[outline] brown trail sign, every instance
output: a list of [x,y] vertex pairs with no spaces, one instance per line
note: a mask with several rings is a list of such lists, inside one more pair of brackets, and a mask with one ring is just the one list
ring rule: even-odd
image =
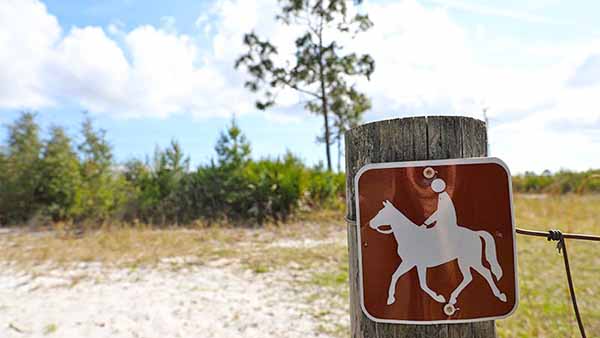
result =
[[517,303],[517,289],[514,233],[510,186],[510,175],[505,165],[498,159],[479,158],[474,159],[383,163],[366,165],[356,174],[355,181],[359,259],[361,308],[370,319],[378,322],[423,324],[477,321],[502,318],[513,312]]
[[[482,121],[464,117],[423,117],[379,121],[354,128],[346,133],[347,218],[358,222],[348,226],[350,270],[350,304],[352,337],[422,337],[435,338],[450,337],[473,338],[495,338],[495,324],[491,319],[508,315],[515,306],[517,298],[514,253],[514,237],[510,199],[509,175],[500,164],[480,159],[472,166],[449,162],[388,164],[392,162],[478,157],[486,156],[486,128]],[[394,227],[412,232],[414,245],[406,242],[421,253],[414,255],[400,248]],[[469,180],[486,180],[493,175],[495,184],[473,186]],[[472,170],[487,172],[478,179]],[[471,254],[460,252],[461,246],[467,246]],[[373,163],[388,163],[380,166],[364,167]],[[458,237],[464,245],[451,244]],[[455,323],[469,320],[480,320],[476,322]]]

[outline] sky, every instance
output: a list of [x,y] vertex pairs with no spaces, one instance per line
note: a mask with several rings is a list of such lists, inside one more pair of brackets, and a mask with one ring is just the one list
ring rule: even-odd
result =
[[[291,56],[298,27],[282,27],[274,21],[278,0],[0,0],[0,125],[12,122],[22,110],[35,111],[44,131],[53,125],[63,125],[75,139],[86,110],[99,128],[105,129],[119,161],[144,157],[176,138],[197,166],[215,157],[213,149],[218,136],[234,115],[251,143],[254,157],[277,156],[290,150],[312,165],[324,160],[324,146],[315,141],[322,131],[322,118],[304,111],[302,94],[282,92],[274,109],[259,111],[253,106],[257,96],[242,87],[248,75],[233,68],[234,60],[243,52],[242,35],[253,30],[280,46],[281,59]],[[369,15],[375,26],[353,39],[343,39],[345,51],[371,54],[377,65],[371,80],[356,80],[356,86],[371,98],[373,106],[364,116],[365,122],[401,117],[431,115],[463,115],[483,119],[483,110],[487,111],[491,155],[503,159],[514,173],[600,168],[600,26],[598,1],[521,0],[366,0],[355,10]],[[334,147],[334,167],[338,157]],[[0,138],[7,138],[3,127]]]

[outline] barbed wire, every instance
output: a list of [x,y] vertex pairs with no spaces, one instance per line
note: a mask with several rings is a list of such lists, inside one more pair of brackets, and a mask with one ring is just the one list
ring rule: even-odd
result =
[[547,232],[516,228],[516,233],[522,235],[541,237],[545,237],[549,241],[557,241],[557,250],[562,253],[569,289],[571,299],[573,306],[573,308],[580,332],[582,338],[586,338],[586,334],[581,315],[579,311],[570,268],[566,243],[566,238],[578,240],[600,241],[600,236],[581,234],[563,233],[559,230],[553,229],[547,231]]

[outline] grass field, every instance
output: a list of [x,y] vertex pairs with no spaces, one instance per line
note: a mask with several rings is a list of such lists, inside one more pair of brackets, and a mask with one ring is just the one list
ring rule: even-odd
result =
[[[498,323],[498,329],[501,337],[578,337],[579,335],[570,300],[562,258],[558,253],[554,243],[547,242],[546,239],[518,236],[518,253],[520,296],[520,305],[513,317]],[[538,199],[519,195],[515,201],[516,220],[518,226],[531,229],[544,230],[555,228],[568,232],[600,234],[600,196],[596,195],[581,196],[569,195]],[[600,337],[600,255],[600,243],[569,240],[567,244],[578,302],[589,337]]]
[[[18,269],[37,271],[40,265],[67,266],[79,262],[99,262],[105,265],[131,269],[158,264],[170,264],[173,270],[204,264],[219,259],[257,274],[279,276],[284,272],[286,284],[303,292],[306,310],[314,320],[321,323],[319,330],[333,336],[348,336],[347,299],[347,259],[346,230],[342,213],[329,212],[303,216],[290,224],[261,228],[203,227],[156,229],[140,226],[134,228],[114,227],[77,236],[61,229],[43,232],[11,232],[0,237],[0,258]],[[518,310],[511,318],[497,322],[499,337],[577,337],[578,333],[570,302],[562,259],[555,246],[544,239],[518,236],[518,251],[520,302]],[[519,227],[542,230],[557,228],[567,232],[600,234],[600,195],[567,196],[515,196],[516,221]],[[600,337],[600,243],[567,241],[578,299],[589,337]],[[168,260],[172,257],[186,257],[186,260]],[[77,276],[73,283],[86,276]]]

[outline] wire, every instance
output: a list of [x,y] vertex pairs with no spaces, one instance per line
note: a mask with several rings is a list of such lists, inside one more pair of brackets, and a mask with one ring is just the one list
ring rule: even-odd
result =
[[559,243],[562,243],[563,258],[568,282],[571,299],[572,299],[573,307],[579,328],[582,338],[586,338],[585,328],[584,327],[580,312],[579,311],[575,292],[573,282],[569,265],[568,255],[566,246],[566,242],[563,237]]
[[[600,236],[582,234],[562,233],[562,237],[566,239],[588,240],[593,241],[600,241]],[[524,229],[520,228],[516,228],[516,233],[518,234],[535,236],[548,238],[550,232],[546,231],[537,231]]]
[[557,241],[557,248],[559,252],[562,253],[569,289],[575,315],[582,338],[586,338],[586,334],[580,312],[579,311],[571,273],[566,244],[566,238],[582,240],[600,241],[600,236],[562,233],[561,231],[552,229],[547,232],[536,231],[517,228],[515,229],[518,234],[541,237],[546,237],[548,241]]

